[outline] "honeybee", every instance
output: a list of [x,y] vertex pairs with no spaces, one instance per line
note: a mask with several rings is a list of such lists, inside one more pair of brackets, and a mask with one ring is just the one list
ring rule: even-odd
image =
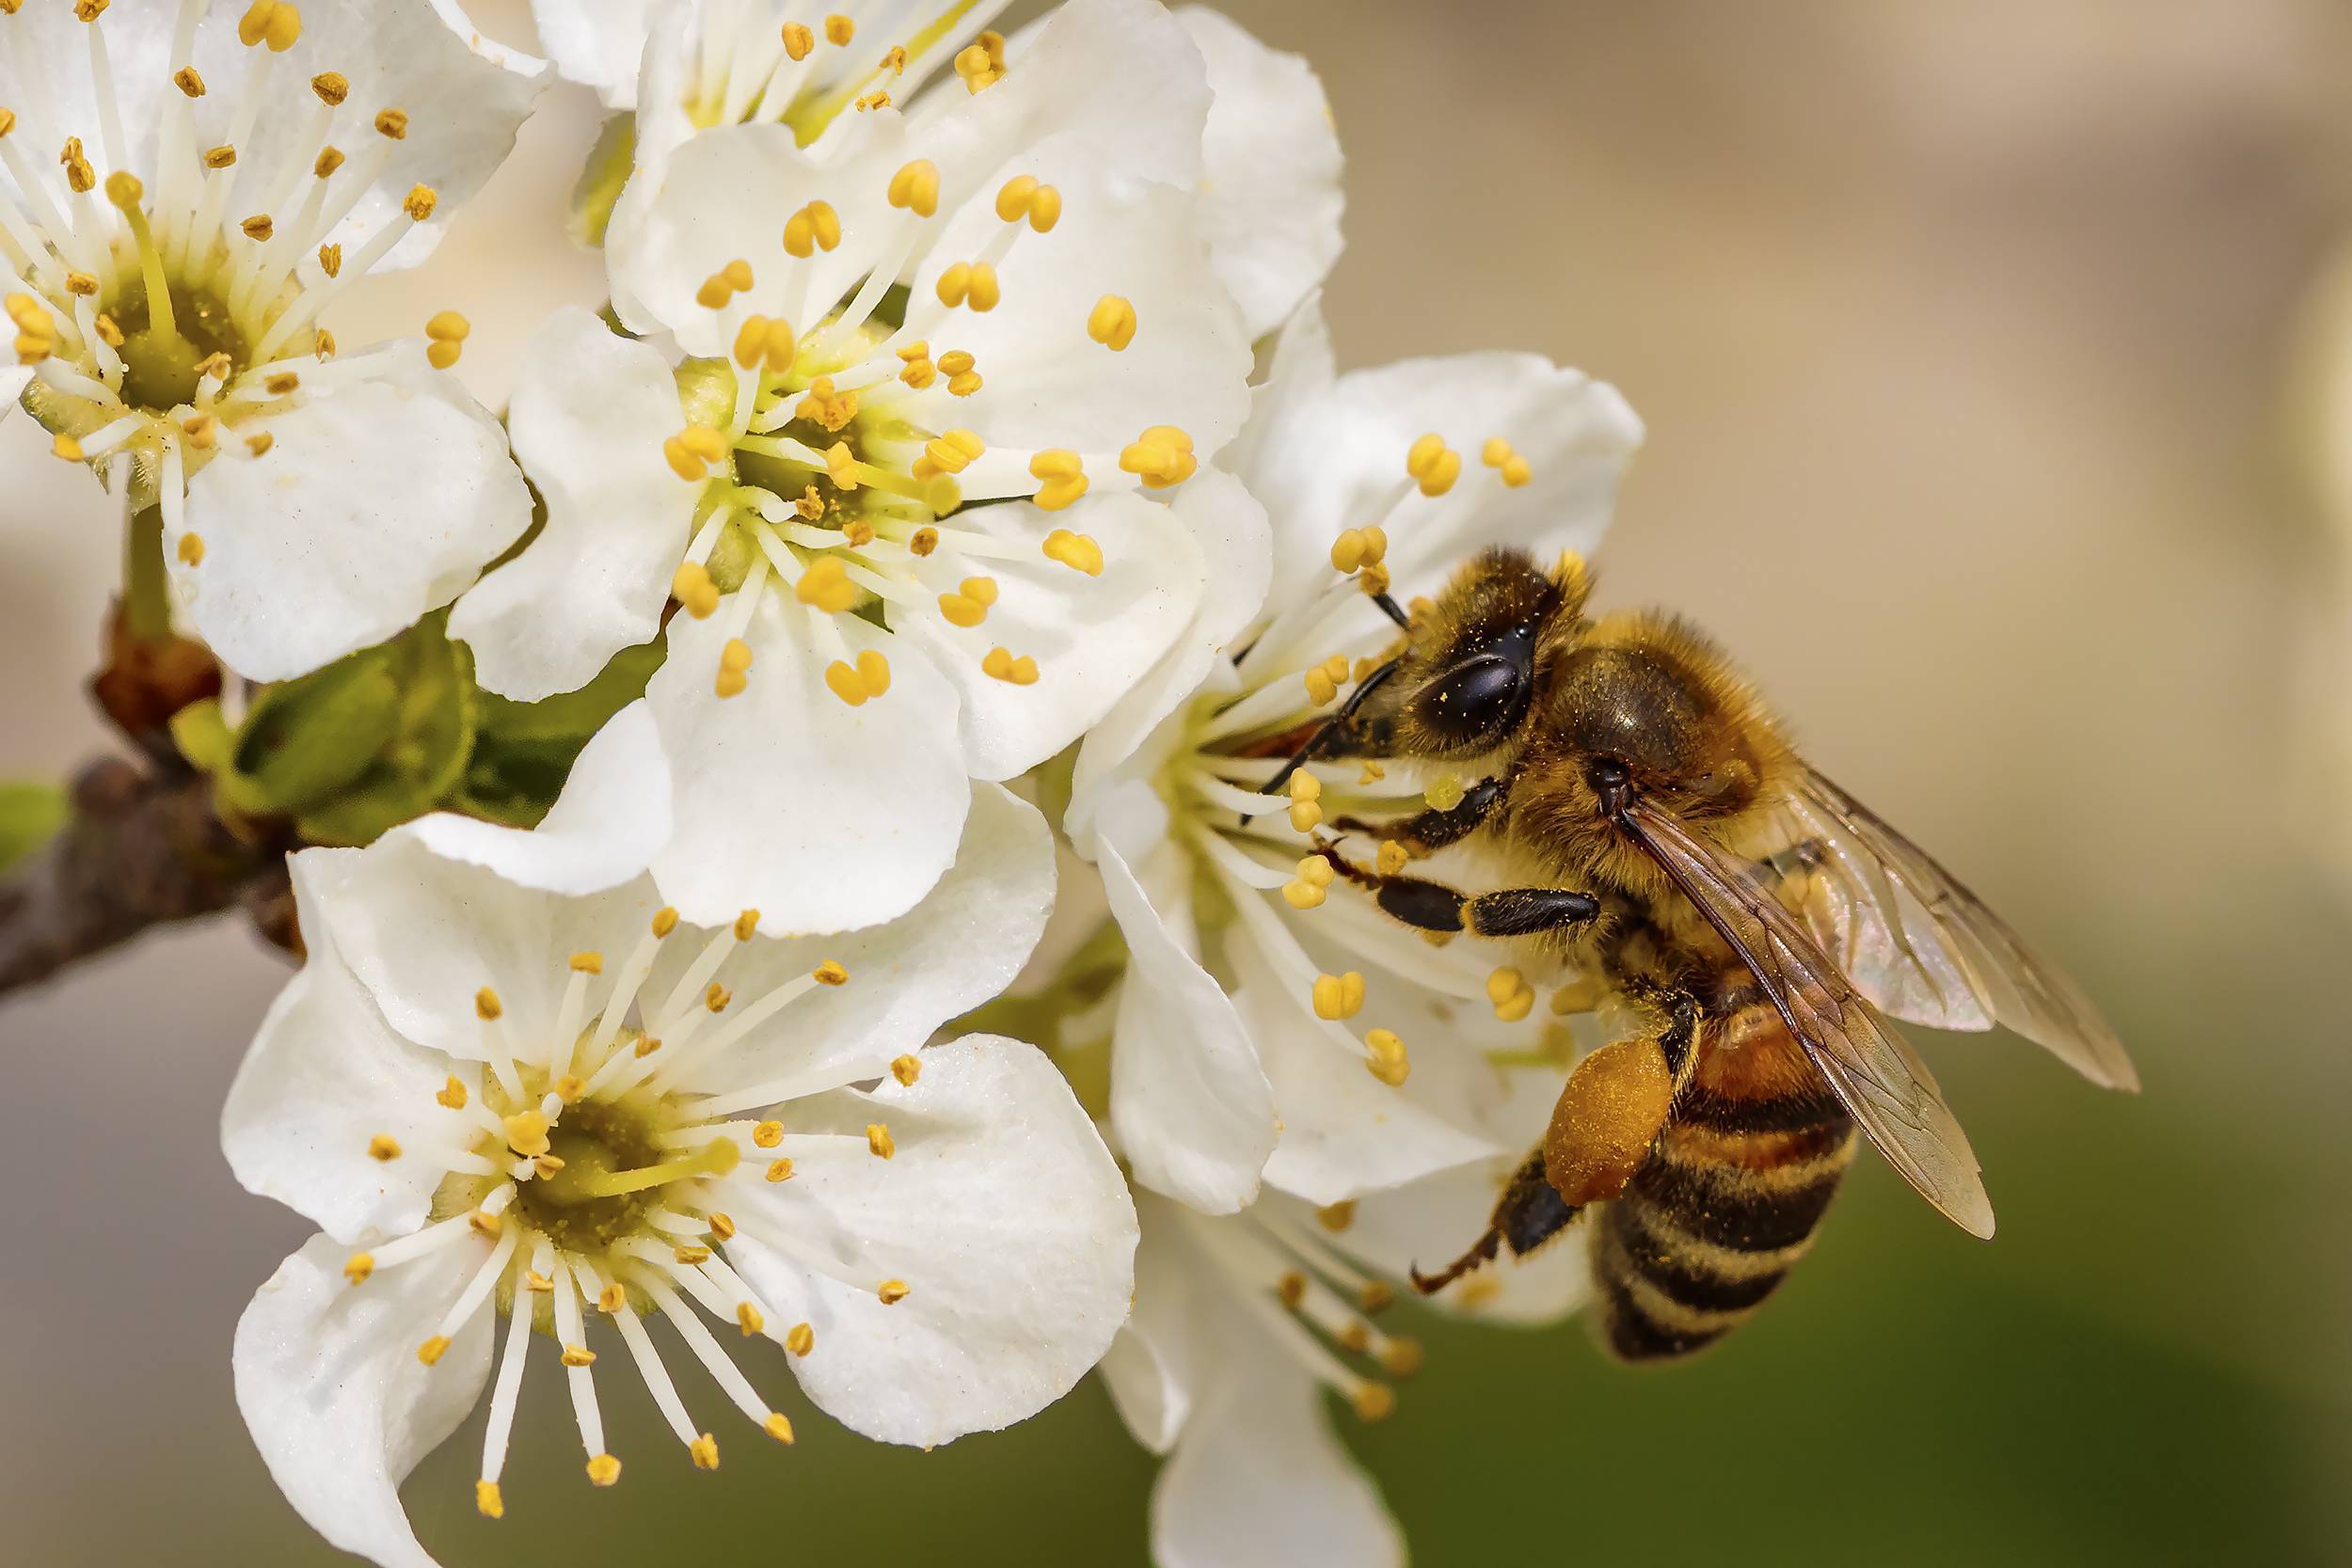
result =
[[[1890,1017],[1955,1031],[2010,1026],[2103,1086],[2136,1091],[2138,1079],[2119,1040],[2076,985],[2028,952],[2009,927],[1931,857],[1803,760],[1726,656],[1682,621],[1654,610],[1587,615],[1590,576],[1573,554],[1548,570],[1524,551],[1496,547],[1459,569],[1438,597],[1406,610],[1375,595],[1405,630],[1399,646],[1293,753],[1274,787],[1311,759],[1394,758],[1447,763],[1478,779],[1454,805],[1387,822],[1340,817],[1316,832],[1315,851],[1396,919],[1428,933],[1468,932],[1547,948],[1642,1023],[1575,1066],[1541,1142],[1508,1184],[1486,1231],[1455,1263],[1414,1283],[1430,1293],[1508,1250],[1523,1256],[1581,1220],[1591,1259],[1602,1342],[1628,1362],[1678,1357],[1714,1342],[1754,1314],[1805,1250],[1856,1151],[1858,1132],[1944,1215],[1980,1239],[1994,1229],[1977,1159],[1924,1062],[1890,1025]],[[1526,885],[1470,893],[1409,874],[1411,861],[1451,845],[1484,841]],[[1355,853],[1359,834],[1380,847],[1368,865]]]

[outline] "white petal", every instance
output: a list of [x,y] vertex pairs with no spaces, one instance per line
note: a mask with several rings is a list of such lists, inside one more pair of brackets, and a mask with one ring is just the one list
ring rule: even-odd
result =
[[[887,1162],[861,1150],[839,1160],[807,1161],[788,1182],[767,1184],[755,1173],[738,1180],[729,1201],[820,1247],[835,1237],[857,1250],[875,1281],[853,1286],[805,1271],[740,1234],[728,1254],[784,1319],[813,1323],[816,1349],[791,1365],[810,1398],[854,1431],[883,1441],[928,1446],[1024,1419],[1060,1397],[1103,1356],[1125,1315],[1134,1286],[1135,1215],[1118,1169],[1059,1073],[1034,1047],[995,1037],[976,1037],[924,1052],[920,1078],[910,1087],[887,1080],[871,1094],[841,1094],[810,1108],[848,1127],[885,1120],[898,1145]],[[886,1307],[874,1291],[884,1276],[903,1280],[910,1293]]]
[[1276,1112],[1271,1089],[1239,1014],[1217,983],[1190,954],[1189,863],[1170,845],[1141,864],[1153,880],[1151,895],[1117,849],[1104,842],[1098,860],[1112,910],[1131,953],[1114,1032],[1110,1118],[1119,1146],[1139,1182],[1208,1213],[1238,1212],[1257,1195],[1260,1173],[1276,1146]]
[[563,79],[594,88],[607,109],[627,110],[636,108],[638,78],[651,20],[660,8],[660,0],[532,0],[532,12],[541,44]]
[[[1506,1160],[1443,1172],[1392,1190],[1371,1194],[1358,1200],[1350,1227],[1335,1241],[1347,1251],[1393,1278],[1405,1278],[1411,1268],[1431,1270],[1459,1256],[1479,1239],[1520,1154]],[[1584,1306],[1591,1292],[1585,1224],[1580,1222],[1523,1259],[1508,1253],[1450,1287],[1433,1300],[1437,1307],[1485,1322],[1534,1325],[1554,1322]]]
[[1222,1371],[1224,1343],[1214,1317],[1218,1304],[1203,1297],[1216,1289],[1220,1278],[1214,1265],[1186,1242],[1182,1207],[1147,1190],[1133,1194],[1141,1232],[1136,1261],[1136,1296],[1126,1323],[1099,1369],[1113,1403],[1136,1441],[1154,1453],[1166,1453],[1180,1437],[1197,1392]]
[[662,445],[684,422],[671,368],[650,346],[617,336],[592,312],[575,307],[557,311],[533,334],[513,395],[509,424],[515,455],[546,503],[546,524],[525,551],[466,592],[451,614],[450,635],[471,645],[479,684],[503,696],[529,703],[582,687],[621,649],[648,641],[658,633],[675,568],[685,553],[702,484],[682,482],[662,455]]
[[184,531],[202,537],[200,564],[183,563],[177,533],[165,541],[167,561],[195,628],[230,668],[252,680],[291,679],[402,631],[422,614],[448,603],[530,526],[531,499],[498,423],[444,373],[429,369],[417,344],[387,349],[374,377],[341,382],[279,416],[240,427],[241,436],[263,428],[275,440],[261,457],[232,440],[189,483]]
[[413,1533],[398,1497],[398,1486],[421,1458],[453,1433],[480,1396],[490,1367],[492,1311],[477,1312],[433,1368],[422,1366],[415,1353],[481,1260],[478,1249],[463,1244],[378,1274],[358,1289],[341,1275],[349,1248],[320,1236],[291,1256],[257,1293],[237,1324],[231,1359],[238,1405],[275,1480],[298,1513],[331,1544],[387,1568],[437,1568]]
[[1317,1386],[1250,1324],[1229,1336],[1227,1373],[1197,1407],[1154,1488],[1151,1522],[1152,1557],[1159,1568],[1293,1568],[1305,1562],[1339,1568],[1402,1568],[1406,1557],[1403,1536],[1373,1484],[1336,1438]]
[[[825,959],[837,960],[850,974],[846,986],[819,988],[802,996],[693,1077],[695,1090],[717,1093],[793,1074],[832,1069],[838,1084],[880,1074],[894,1056],[919,1049],[940,1025],[1000,993],[1021,969],[1044,928],[1056,894],[1051,832],[1037,811],[998,785],[976,785],[955,864],[910,912],[885,925],[834,937],[757,938],[730,958],[717,975],[744,1007],[782,985],[803,980]],[[701,944],[672,942],[654,971],[645,994],[665,996]]]
[[[631,182],[645,184],[643,222],[615,225],[607,241],[608,266],[626,323],[638,331],[673,331],[690,354],[718,355],[730,345],[734,323],[749,312],[786,317],[805,333],[866,274],[890,258],[912,218],[887,205],[889,179],[908,158],[903,122],[894,110],[848,116],[826,139],[828,156],[820,160],[800,147],[791,128],[771,124],[718,127],[690,139],[658,166],[642,166]],[[815,199],[830,202],[840,220],[843,237],[838,247],[800,261],[788,258],[778,242],[787,220]],[[751,262],[755,282],[723,317],[694,301],[703,281],[736,258]]]
[[538,826],[529,832],[442,812],[402,825],[387,836],[412,839],[442,858],[484,867],[520,886],[563,894],[594,894],[640,877],[670,836],[673,823],[670,776],[648,705],[641,699],[616,713],[583,749],[556,800]]
[[424,1160],[377,1161],[367,1152],[372,1138],[427,1117],[447,1073],[447,1060],[395,1035],[341,956],[310,886],[317,851],[294,857],[291,866],[298,916],[308,942],[307,961],[274,1002],[230,1086],[222,1117],[222,1142],[231,1170],[246,1189],[291,1206],[345,1245],[414,1229],[426,1215],[443,1169]]
[[1271,541],[1264,511],[1233,476],[1217,469],[1203,469],[1179,489],[1171,510],[1190,529],[1215,578],[1185,630],[1143,677],[1087,732],[1075,763],[1067,830],[1075,844],[1086,846],[1098,793],[1115,778],[1126,776],[1131,762],[1168,720],[1197,698],[1218,660],[1229,658],[1235,636],[1256,617],[1271,570]]
[[810,644],[813,612],[765,593],[743,635],[755,653],[745,692],[722,700],[714,690],[727,606],[707,622],[681,615],[671,624],[669,657],[647,690],[673,769],[678,830],[654,868],[663,893],[691,921],[714,926],[757,907],[771,929],[817,933],[844,930],[892,919],[913,907],[954,861],[971,795],[958,734],[958,698],[952,686],[916,650],[851,615],[832,618],[851,653],[879,648],[890,661],[893,682],[885,694],[851,709],[822,683],[829,657]]
[[[1406,1009],[1393,998],[1403,988],[1377,975],[1364,1014],[1337,1027],[1316,1018],[1307,997],[1281,984],[1257,944],[1241,933],[1226,945],[1241,980],[1232,999],[1260,1053],[1282,1124],[1281,1139],[1264,1169],[1266,1181],[1321,1205],[1494,1157],[1502,1148],[1451,1101],[1468,1097],[1477,1080],[1490,1080],[1497,1099],[1504,1092],[1501,1074],[1479,1060],[1474,1047],[1424,1022],[1430,1009]],[[1382,1024],[1395,1029],[1412,1054],[1413,1070],[1402,1087],[1375,1078],[1344,1041]]]
[[1277,334],[1266,372],[1252,388],[1250,413],[1242,432],[1219,456],[1219,465],[1245,479],[1268,474],[1282,461],[1279,453],[1299,451],[1302,428],[1329,395],[1337,378],[1336,361],[1319,290],[1310,293]]
[[[959,628],[938,616],[918,612],[901,624],[936,650],[938,666],[960,689],[965,760],[975,778],[1009,779],[1055,755],[1104,716],[1157,661],[1196,613],[1206,583],[1206,566],[1188,529],[1167,508],[1133,493],[1112,492],[1050,515],[1025,501],[977,510],[957,522],[1025,548],[1023,558],[969,562],[999,583],[1001,595],[979,627]],[[1105,561],[1101,575],[1089,576],[1044,558],[1039,547],[1051,531],[1062,528],[1096,540]],[[1038,681],[1020,687],[986,674],[980,661],[995,646],[1036,658]]]
[[342,954],[392,1027],[409,1039],[470,1061],[484,1054],[474,996],[484,986],[495,988],[503,1006],[502,1031],[510,1047],[529,1059],[546,1059],[575,953],[596,952],[611,960],[587,985],[588,1006],[598,1007],[609,993],[622,955],[632,949],[660,901],[643,877],[612,891],[581,898],[519,886],[485,865],[442,857],[417,834],[397,830],[366,849],[310,849],[295,857],[296,867],[310,879],[316,909]]
[[[1329,544],[1342,530],[1381,520],[1385,501],[1406,476],[1406,454],[1422,434],[1439,434],[1464,460],[1460,479],[1445,496],[1433,499],[1411,492],[1387,522],[1390,564],[1400,595],[1433,587],[1445,571],[1486,545],[1517,545],[1546,559],[1565,548],[1591,551],[1607,526],[1620,479],[1643,435],[1641,423],[1614,388],[1531,355],[1483,353],[1405,362],[1343,375],[1325,396],[1284,411],[1283,429],[1264,436],[1242,476],[1273,519],[1277,555],[1271,603],[1290,603],[1329,573]],[[1481,461],[1484,446],[1494,436],[1507,439],[1531,467],[1531,483],[1513,489]]]
[[1280,325],[1307,294],[1324,281],[1342,249],[1341,149],[1322,86],[1305,58],[1269,48],[1220,13],[1196,5],[1175,13],[1203,55],[1214,98],[1203,138],[1205,222],[1217,276],[1240,306],[1246,331],[1254,339]]

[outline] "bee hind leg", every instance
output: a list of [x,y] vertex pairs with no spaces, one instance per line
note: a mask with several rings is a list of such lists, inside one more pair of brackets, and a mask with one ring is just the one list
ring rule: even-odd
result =
[[1543,1156],[1540,1149],[1520,1165],[1496,1207],[1486,1229],[1466,1254],[1434,1275],[1424,1275],[1415,1267],[1408,1272],[1411,1282],[1422,1294],[1435,1294],[1459,1278],[1497,1258],[1506,1243],[1514,1257],[1524,1257],[1542,1246],[1575,1221],[1582,1208],[1566,1202],[1547,1178]]

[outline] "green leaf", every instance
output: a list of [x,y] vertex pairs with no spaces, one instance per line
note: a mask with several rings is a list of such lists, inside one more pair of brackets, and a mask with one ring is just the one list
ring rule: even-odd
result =
[[659,635],[653,642],[622,649],[592,681],[578,690],[532,703],[519,703],[486,692],[480,693],[479,723],[483,738],[508,742],[535,742],[567,740],[582,745],[623,707],[643,695],[650,678],[666,657],[666,641]]
[[478,698],[466,648],[446,638],[444,614],[436,614],[378,650],[386,658],[381,670],[395,694],[390,733],[362,768],[328,798],[297,815],[295,828],[311,844],[366,845],[392,827],[446,804],[462,778],[475,740]]
[[52,784],[27,782],[0,783],[0,873],[8,870],[39,848],[64,827],[71,815],[70,800],[64,788]]
[[405,697],[395,673],[397,641],[360,651],[309,675],[269,689],[256,704],[238,735],[231,766],[244,788],[231,793],[250,796],[252,810],[292,815],[330,799],[360,780],[399,731]]

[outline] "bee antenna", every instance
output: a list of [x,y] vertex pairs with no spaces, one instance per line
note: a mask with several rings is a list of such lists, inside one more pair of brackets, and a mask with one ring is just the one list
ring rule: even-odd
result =
[[[1344,729],[1366,700],[1390,678],[1400,666],[1401,658],[1393,658],[1370,671],[1333,716],[1315,730],[1261,791],[1265,794],[1280,794],[1298,768],[1312,758],[1329,737]],[[1245,826],[1256,813],[1244,812],[1239,819]]]

